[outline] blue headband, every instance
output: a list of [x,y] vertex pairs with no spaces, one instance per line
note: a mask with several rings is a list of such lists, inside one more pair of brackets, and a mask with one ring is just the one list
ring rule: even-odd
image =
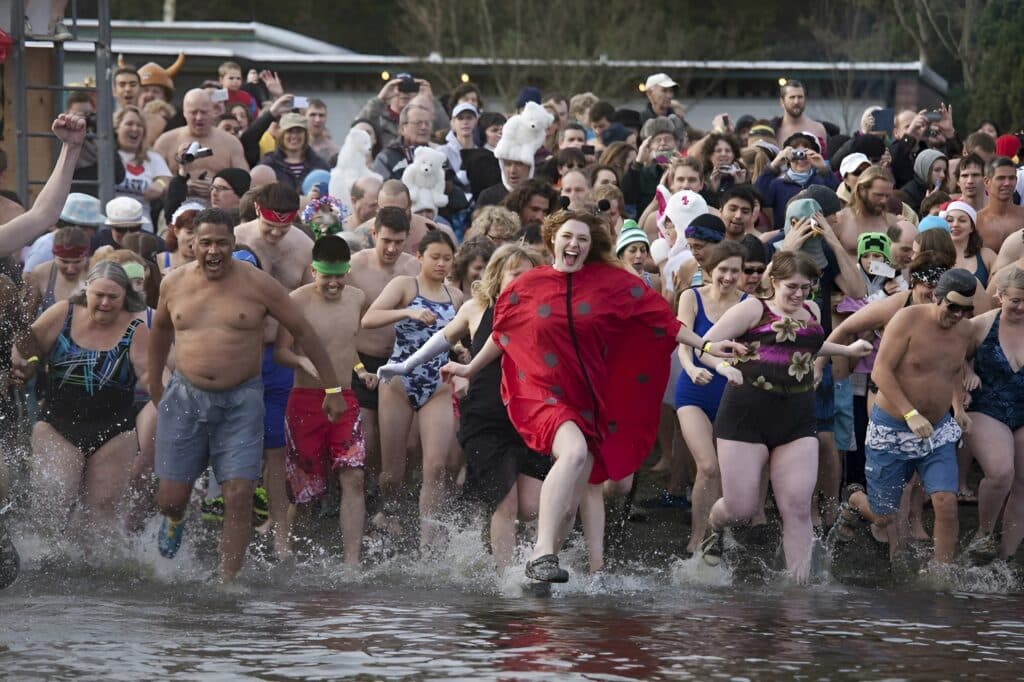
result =
[[691,225],[685,229],[684,233],[686,238],[698,239],[703,241],[716,243],[721,241],[725,238],[723,233],[708,227]]

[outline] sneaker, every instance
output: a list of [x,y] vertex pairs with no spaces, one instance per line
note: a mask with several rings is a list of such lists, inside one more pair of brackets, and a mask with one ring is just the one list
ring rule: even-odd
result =
[[219,523],[223,523],[224,511],[224,498],[221,496],[210,500],[203,500],[201,507],[201,517],[204,522]]
[[707,565],[715,567],[721,564],[724,551],[724,531],[714,531],[709,522],[707,530],[698,550],[697,553]]
[[71,40],[73,37],[66,24],[62,20],[58,20],[50,24],[48,31],[48,35],[51,40],[58,42]]
[[158,546],[161,555],[166,558],[173,558],[179,550],[183,536],[183,532],[186,521],[185,517],[176,521],[165,515],[158,536]]
[[527,562],[525,572],[526,577],[543,582],[554,583],[567,583],[569,576],[567,571],[559,566],[558,557],[554,554],[548,554]]

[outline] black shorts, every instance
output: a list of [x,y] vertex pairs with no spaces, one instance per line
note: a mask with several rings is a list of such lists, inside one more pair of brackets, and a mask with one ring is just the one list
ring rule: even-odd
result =
[[[353,370],[352,379],[352,388],[360,407],[376,411],[378,408],[378,394],[376,389],[368,389],[359,378],[355,370]],[[386,357],[378,357],[362,353],[358,353],[359,358],[368,373],[375,374],[378,369],[390,360]]]
[[770,449],[806,437],[816,437],[817,427],[814,391],[788,394],[773,392],[746,385],[737,386],[729,384],[724,392],[714,425],[714,434],[718,438],[743,442],[764,444]]
[[520,474],[543,481],[553,464],[553,458],[540,454],[528,449],[520,436],[496,431],[479,432],[464,440],[460,439],[467,465],[467,474],[463,494],[469,499],[480,502],[485,508],[492,511],[505,498]]

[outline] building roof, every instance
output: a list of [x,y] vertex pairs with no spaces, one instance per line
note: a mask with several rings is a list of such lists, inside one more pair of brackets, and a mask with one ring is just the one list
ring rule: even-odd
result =
[[[420,56],[362,54],[288,30],[257,22],[140,21],[114,20],[112,24],[112,53],[126,55],[175,56],[182,50],[188,57],[237,60],[268,64],[302,66],[321,71],[369,71],[376,67],[389,68],[428,64],[481,69],[514,66],[569,68],[601,66],[609,69],[636,72],[687,72],[691,74],[775,79],[780,76],[811,78],[851,73],[862,79],[901,75],[915,76],[941,94],[948,92],[948,82],[923,62],[842,62],[719,60],[611,60],[603,56],[587,60],[565,59],[527,59],[468,57],[445,57],[437,53]],[[96,36],[97,20],[78,19],[82,41],[65,42],[67,52],[93,52],[94,46],[88,41]]]

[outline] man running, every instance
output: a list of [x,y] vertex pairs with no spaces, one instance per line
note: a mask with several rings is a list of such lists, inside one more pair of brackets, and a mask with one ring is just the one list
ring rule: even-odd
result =
[[[344,397],[329,356],[308,321],[294,307],[284,287],[262,271],[232,259],[235,242],[230,215],[220,209],[207,209],[196,216],[195,261],[170,271],[161,286],[160,303],[153,320],[150,350],[150,392],[158,411],[155,471],[160,479],[157,501],[165,517],[160,534],[160,552],[172,558],[180,546],[186,509],[193,483],[210,464],[223,487],[225,502],[224,525],[221,547],[223,580],[230,583],[240,569],[251,534],[252,500],[255,481],[261,477],[263,448],[263,395],[260,374],[265,321],[269,315],[277,319],[303,348],[326,387],[323,410],[332,421],[345,410]],[[165,392],[161,378],[172,340],[175,344],[176,369]]]
[[[849,539],[861,517],[885,529],[889,538],[890,558],[896,555],[901,537],[894,520],[905,484],[916,471],[932,501],[935,516],[934,539],[934,560],[943,564],[952,562],[958,533],[957,496],[958,485],[956,447],[969,421],[963,407],[963,366],[973,333],[969,322],[977,281],[972,273],[957,267],[942,274],[935,290],[935,304],[906,307],[895,314],[886,328],[871,376],[878,387],[878,396],[870,420],[865,443],[867,491],[857,484],[850,485],[851,495],[840,511],[836,532],[839,540]],[[952,405],[954,416],[948,415]]]
[[343,237],[332,235],[319,238],[312,248],[314,282],[299,288],[290,295],[293,307],[309,320],[328,353],[343,390],[346,407],[340,418],[332,424],[324,416],[321,409],[325,387],[308,357],[284,328],[279,329],[275,347],[275,362],[295,370],[295,381],[286,410],[287,439],[286,470],[292,501],[300,505],[317,500],[327,492],[330,472],[338,471],[341,494],[340,517],[345,563],[358,566],[365,518],[365,506],[363,492],[363,468],[365,461],[365,447],[357,398],[351,389],[353,368],[357,360],[355,339],[360,327],[360,321],[370,302],[362,290],[346,285],[350,264],[350,249]]
[[[351,257],[350,285],[363,291],[369,304],[376,300],[387,284],[398,275],[417,276],[420,267],[417,259],[403,251],[410,227],[409,218],[405,210],[393,206],[379,208],[372,231],[373,248],[359,251]],[[378,400],[376,370],[387,363],[393,350],[395,338],[394,325],[389,325],[376,329],[360,329],[356,341],[359,360],[354,369],[353,389],[360,405],[368,458],[371,467],[380,467],[380,446],[377,415]]]
[[[254,196],[257,218],[237,226],[234,231],[237,241],[247,245],[255,252],[263,269],[290,292],[312,281],[311,267],[313,242],[304,232],[293,225],[298,214],[299,197],[295,190],[284,184],[274,182],[258,188]],[[278,323],[268,319],[265,332],[262,373],[265,411],[264,422],[264,440],[266,467],[264,486],[267,492],[274,535],[274,550],[279,559],[290,555],[288,508],[285,471],[285,411],[293,382],[293,370],[274,363],[273,354]]]

